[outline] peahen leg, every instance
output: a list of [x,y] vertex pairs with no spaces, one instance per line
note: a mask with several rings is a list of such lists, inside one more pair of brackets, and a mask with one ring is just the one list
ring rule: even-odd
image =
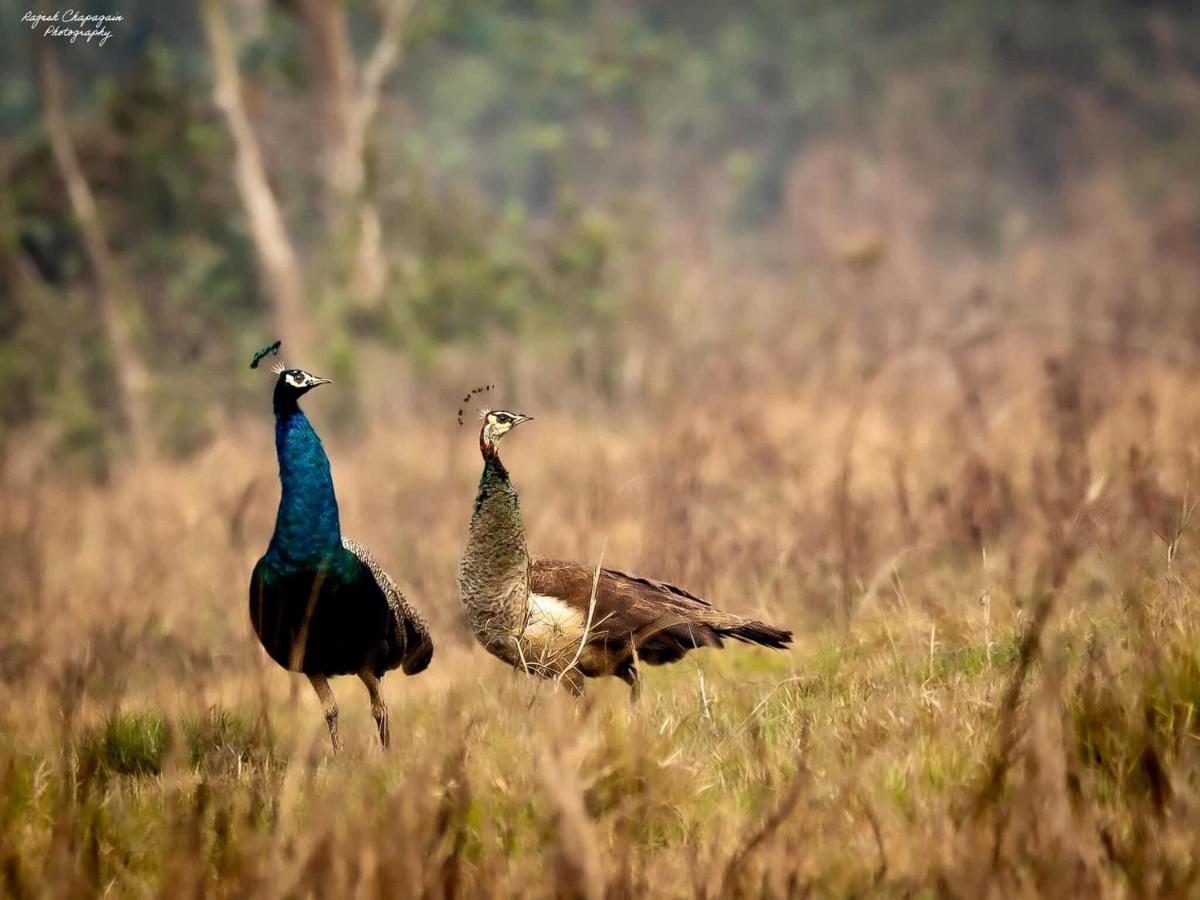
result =
[[617,677],[629,685],[631,690],[631,702],[636,704],[639,700],[641,695],[641,681],[640,672],[634,664],[630,663],[616,672]]
[[386,749],[390,747],[390,732],[388,716],[388,712],[381,693],[381,680],[369,669],[365,669],[359,672],[359,677],[367,687],[370,697],[372,715],[376,722],[382,746]]
[[339,751],[343,748],[338,727],[338,709],[335,698],[326,677],[321,675],[307,675],[321,702],[334,750]]
[[585,688],[585,678],[578,668],[571,668],[560,675],[558,680],[564,685],[573,696],[580,697],[583,695]]
[[637,704],[641,695],[641,680],[638,668],[639,658],[637,641],[631,636],[630,643],[630,656],[625,660],[614,674],[630,686],[631,692],[631,703]]

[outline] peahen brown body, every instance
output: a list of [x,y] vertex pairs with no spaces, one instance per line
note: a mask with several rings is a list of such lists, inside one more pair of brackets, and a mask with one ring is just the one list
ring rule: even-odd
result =
[[613,676],[623,679],[637,692],[639,662],[655,665],[676,661],[694,647],[722,647],[726,638],[782,649],[791,642],[791,632],[718,610],[706,601],[676,586],[612,569],[599,570],[579,563],[531,558],[527,549],[518,496],[498,453],[497,443],[504,433],[529,417],[503,411],[487,412],[479,437],[484,465],[459,571],[460,596],[475,636],[489,652],[517,668],[542,677],[562,679],[575,693],[582,692],[585,677]]

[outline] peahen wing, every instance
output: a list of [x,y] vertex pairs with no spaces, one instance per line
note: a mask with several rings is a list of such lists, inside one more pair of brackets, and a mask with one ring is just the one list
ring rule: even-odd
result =
[[602,569],[596,582],[594,609],[592,603],[593,568],[577,563],[552,560],[535,560],[531,570],[531,591],[536,594],[554,598],[578,611],[585,621],[591,611],[590,644],[602,643],[618,654],[622,648],[634,647],[640,659],[653,665],[677,660],[690,649],[703,646],[721,646],[725,637],[773,647],[785,647],[791,639],[791,633],[755,621],[728,614],[714,608],[711,603],[677,586],[613,569]]

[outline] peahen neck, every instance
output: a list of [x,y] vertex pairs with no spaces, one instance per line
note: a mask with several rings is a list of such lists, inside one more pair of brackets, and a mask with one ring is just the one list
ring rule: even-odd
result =
[[482,642],[497,654],[505,655],[514,644],[512,638],[522,629],[527,613],[530,562],[526,546],[525,533],[517,492],[493,445],[484,451],[484,465],[470,523],[468,541],[460,565],[459,576],[461,597],[473,629]]
[[333,485],[329,462],[320,439],[293,397],[283,397],[277,392],[275,400],[276,443],[281,485],[281,498],[274,532],[265,559],[278,571],[291,572],[314,568],[336,554],[341,545],[338,507]]

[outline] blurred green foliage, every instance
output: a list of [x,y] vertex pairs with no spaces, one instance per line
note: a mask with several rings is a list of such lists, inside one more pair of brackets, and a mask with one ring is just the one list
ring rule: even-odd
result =
[[[646,249],[643,196],[688,216],[697,192],[722,196],[730,228],[760,230],[776,219],[794,163],[814,138],[841,135],[869,143],[897,117],[912,134],[972,135],[959,149],[971,165],[947,174],[936,221],[942,231],[984,249],[1001,243],[1005,210],[1016,202],[1051,203],[1068,169],[1087,164],[1088,149],[1067,99],[1084,91],[1127,128],[1130,185],[1147,196],[1200,169],[1200,133],[1188,100],[1200,75],[1200,11],[1193,3],[1105,1],[1034,3],[749,0],[745,3],[575,0],[419,0],[408,27],[403,65],[387,86],[388,103],[368,149],[368,189],[383,221],[390,276],[381,303],[362,306],[348,296],[315,211],[314,135],[289,131],[312,118],[304,37],[293,3],[267,3],[261,22],[241,22],[245,86],[273,180],[301,247],[336,375],[353,380],[353,343],[374,336],[426,363],[445,345],[505,332],[531,339],[583,334],[620,347],[614,331],[630,314],[638,292],[624,263]],[[240,361],[266,338],[256,261],[231,176],[231,147],[212,105],[206,51],[194,6],[129,0],[107,46],[58,46],[71,82],[75,138],[117,254],[135,294],[137,341],[157,379],[152,399],[161,450],[186,455],[212,437],[214,409],[246,401],[251,384]],[[41,130],[29,32],[0,28],[0,121],[6,186],[0,194],[0,362],[0,440],[34,420],[55,422],[61,448],[99,474],[114,450],[110,366],[90,301],[87,265]],[[345,4],[357,57],[365,58],[378,34],[377,6],[354,0]],[[888,115],[900,87],[929,100],[921,114]],[[0,20],[19,23],[22,3],[0,0]]]

